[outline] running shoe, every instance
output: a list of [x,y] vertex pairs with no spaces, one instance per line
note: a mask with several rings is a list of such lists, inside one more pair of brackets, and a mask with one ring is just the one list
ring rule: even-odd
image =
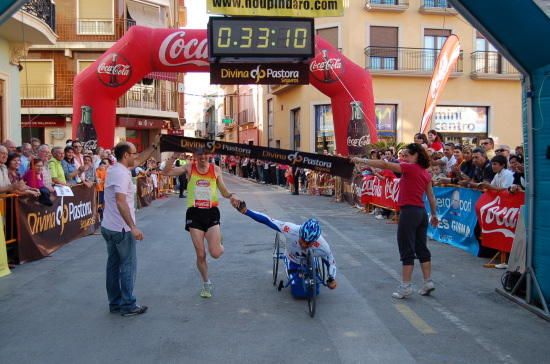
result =
[[200,296],[204,298],[210,298],[212,297],[213,285],[211,284],[204,284],[202,290],[201,288]]
[[431,292],[435,290],[434,283],[431,279],[430,280],[424,281],[424,283],[421,289],[419,291],[418,289],[418,294],[425,296],[431,295],[430,294]]
[[395,292],[391,293],[393,298],[403,299],[413,294],[413,288],[411,284],[406,285],[400,284]]

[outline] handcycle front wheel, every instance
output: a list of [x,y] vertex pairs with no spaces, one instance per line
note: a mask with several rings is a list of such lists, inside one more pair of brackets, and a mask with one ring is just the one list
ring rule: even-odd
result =
[[316,290],[317,286],[316,281],[316,273],[315,260],[311,249],[309,249],[307,254],[306,263],[307,265],[306,270],[306,274],[304,278],[308,304],[308,309],[310,317],[314,317],[316,309],[316,297],[317,293]]
[[272,282],[274,286],[278,284],[277,280],[279,264],[280,257],[281,241],[280,234],[278,233],[277,232],[274,244],[273,257],[273,268],[272,272],[273,274],[273,278]]

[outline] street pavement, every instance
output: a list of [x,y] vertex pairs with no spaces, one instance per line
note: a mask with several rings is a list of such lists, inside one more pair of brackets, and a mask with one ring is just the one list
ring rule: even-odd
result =
[[[199,298],[201,281],[195,265],[195,255],[189,235],[184,229],[185,203],[175,195],[158,201],[137,213],[138,224],[146,238],[138,244],[138,273],[135,291],[138,303],[150,306],[146,314],[127,318],[109,313],[105,290],[106,245],[100,235],[94,235],[72,242],[47,258],[19,266],[8,276],[0,279],[0,362],[41,363],[280,363],[288,362],[321,363],[548,363],[550,324],[495,293],[502,271],[482,268],[486,260],[445,244],[430,241],[436,289],[430,297],[415,295],[405,300],[392,299],[391,294],[399,281],[400,264],[396,244],[396,225],[378,220],[344,203],[334,203],[330,197],[301,195],[293,196],[280,187],[264,185],[223,174],[229,189],[245,199],[249,207],[278,219],[298,223],[314,216],[321,221],[324,235],[331,245],[338,267],[338,289],[331,291],[323,287],[317,301],[317,315],[313,318],[308,317],[306,301],[292,298],[288,289],[278,292],[271,284],[271,255],[275,232],[237,212],[222,197],[221,210],[225,252],[219,260],[209,259],[210,277],[215,287],[213,299]],[[418,269],[413,276],[418,288],[421,282],[421,275]]]

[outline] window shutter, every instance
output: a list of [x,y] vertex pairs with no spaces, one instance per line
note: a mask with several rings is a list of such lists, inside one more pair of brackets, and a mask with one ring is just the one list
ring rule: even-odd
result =
[[380,57],[392,57],[397,58],[398,50],[398,27],[393,27],[371,26],[370,29],[370,46],[375,48],[371,48],[371,56]]
[[113,9],[114,7],[113,0],[78,0],[78,19],[92,19],[96,20],[109,19],[113,19]]
[[446,37],[450,36],[451,34],[451,30],[447,29],[424,29],[424,35],[427,36]]
[[317,34],[327,41],[337,49],[339,48],[338,39],[338,27],[330,27],[332,28],[319,29],[317,30]]

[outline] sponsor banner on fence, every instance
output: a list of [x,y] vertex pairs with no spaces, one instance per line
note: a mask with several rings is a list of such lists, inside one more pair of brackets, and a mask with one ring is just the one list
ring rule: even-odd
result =
[[353,172],[354,165],[348,159],[339,157],[273,148],[209,140],[168,135],[161,135],[160,148],[161,152],[171,151],[174,152],[192,152],[198,149],[202,149],[214,154],[232,155],[251,158],[313,170],[339,176],[346,178],[350,178]]
[[395,211],[399,210],[397,203],[399,196],[399,178],[389,179],[381,179],[375,176],[367,176],[363,178],[363,184],[361,200],[361,204],[372,204]]
[[21,263],[39,259],[47,256],[64,245],[71,241],[90,234],[94,232],[96,223],[96,188],[87,188],[84,184],[72,187],[74,197],[57,197],[53,202],[53,206],[49,207],[39,203],[35,197],[18,197],[17,202],[17,225],[19,233],[19,258]]
[[343,9],[344,5],[343,0],[248,0],[207,0],[207,12],[215,14],[247,16],[269,16],[302,17],[312,17],[310,18],[343,16]]
[[481,245],[491,248],[510,253],[515,234],[517,222],[521,206],[525,203],[525,196],[524,192],[519,192],[512,194],[507,191],[496,192],[488,190],[480,197],[475,206],[476,211],[481,229]]
[[210,84],[217,84],[231,85],[236,84],[264,84],[269,85],[284,84],[305,85],[309,84],[309,64],[305,63],[273,63],[265,64],[243,63],[210,63]]
[[[477,223],[477,217],[474,209],[477,201],[481,195],[481,191],[464,188],[454,187],[434,187],[433,189],[436,201],[439,224],[437,228],[433,228],[430,223],[428,230],[428,236],[432,239],[458,247],[478,256],[479,244],[474,233],[475,227]],[[424,197],[425,206],[430,216],[431,214],[429,203],[425,195]]]

